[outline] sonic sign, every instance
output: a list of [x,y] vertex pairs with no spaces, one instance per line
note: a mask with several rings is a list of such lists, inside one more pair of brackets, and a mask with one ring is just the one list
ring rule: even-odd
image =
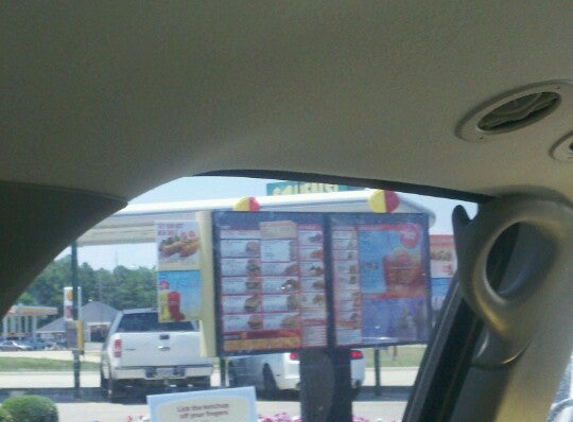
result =
[[319,193],[328,193],[359,190],[363,190],[363,188],[352,187],[350,186],[338,185],[322,183],[298,182],[278,182],[276,183],[271,183],[267,184],[267,195],[270,196]]

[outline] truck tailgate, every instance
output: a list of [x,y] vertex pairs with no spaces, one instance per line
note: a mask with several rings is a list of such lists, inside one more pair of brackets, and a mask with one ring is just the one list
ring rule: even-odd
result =
[[201,358],[200,353],[200,334],[197,332],[168,332],[164,333],[158,332],[145,333],[121,333],[121,356],[119,365],[123,367],[146,366],[175,366],[198,365],[208,365],[212,364],[212,360],[208,358]]

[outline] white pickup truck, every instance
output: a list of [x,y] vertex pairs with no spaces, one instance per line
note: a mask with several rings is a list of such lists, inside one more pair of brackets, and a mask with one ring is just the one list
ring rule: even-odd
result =
[[129,387],[149,387],[165,385],[204,387],[210,387],[210,379],[213,372],[213,360],[200,356],[200,334],[197,324],[193,322],[181,322],[159,323],[157,309],[134,309],[118,313],[110,328],[109,333],[103,347],[100,371],[102,394],[114,402],[125,396]]

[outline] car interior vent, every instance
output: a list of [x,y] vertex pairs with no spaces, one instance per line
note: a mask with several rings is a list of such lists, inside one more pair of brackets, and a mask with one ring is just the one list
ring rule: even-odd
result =
[[553,111],[559,103],[560,98],[559,94],[552,92],[541,92],[523,96],[503,104],[487,114],[479,121],[478,128],[484,131],[495,131],[500,130],[505,131],[520,128],[535,122],[541,119]]
[[497,139],[515,140],[538,139],[550,125],[560,120],[568,120],[573,110],[573,81],[550,81],[525,86],[515,90],[504,93],[483,104],[472,111],[462,120],[456,129],[456,135],[460,138],[468,141],[481,142]]

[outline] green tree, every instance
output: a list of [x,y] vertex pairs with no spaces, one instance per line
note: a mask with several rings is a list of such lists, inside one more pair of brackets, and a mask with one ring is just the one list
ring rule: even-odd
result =
[[36,279],[30,286],[26,292],[33,298],[33,304],[36,305],[57,307],[61,309],[63,304],[63,290],[64,286],[69,285],[71,278],[71,257],[67,256],[58,260],[52,262]]
[[[78,270],[78,282],[82,289],[83,305],[91,300],[100,301],[120,310],[138,307],[151,307],[156,305],[156,275],[154,270],[143,267],[135,269],[130,269],[123,266],[118,266],[111,272],[105,269],[94,270],[89,264],[83,263]],[[30,286],[26,292],[19,298],[19,302],[25,304],[56,307],[61,311],[63,304],[63,288],[71,285],[71,256],[66,256],[51,263]]]
[[156,277],[154,271],[142,267],[132,270],[122,266],[119,266],[114,269],[113,274],[117,288],[117,292],[116,296],[113,300],[123,309],[154,306],[156,301],[156,293],[155,289]]

